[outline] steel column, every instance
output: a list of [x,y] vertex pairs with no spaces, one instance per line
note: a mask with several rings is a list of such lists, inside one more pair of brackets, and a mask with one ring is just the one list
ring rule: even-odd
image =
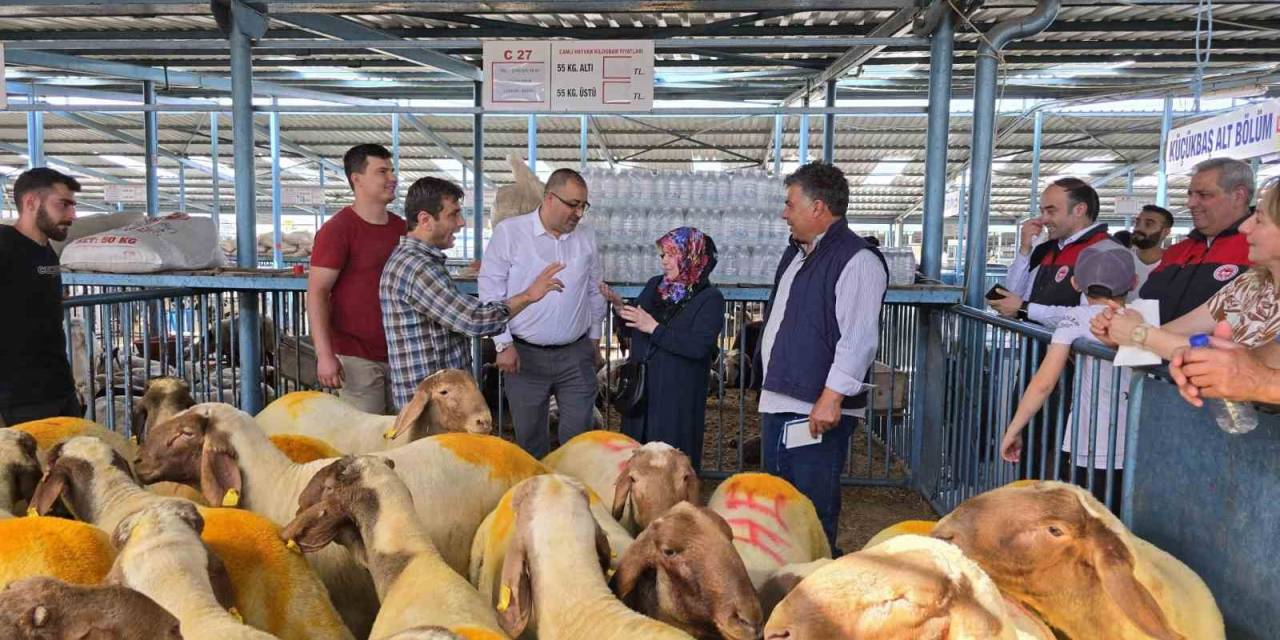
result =
[[[823,161],[830,164],[834,162],[834,151],[835,117],[835,113],[826,113],[824,116],[823,147],[822,151],[823,155]],[[827,107],[834,107],[836,103],[837,84],[835,79],[830,79],[826,83],[825,103]]]
[[774,150],[773,164],[775,177],[781,177],[782,149],[783,116],[779,114],[774,116],[773,144]]
[[[146,178],[147,212],[148,217],[157,217],[159,213],[158,158],[159,154],[158,137],[158,114],[154,111],[144,111],[143,115],[144,127],[144,157]],[[144,105],[156,105],[156,98],[154,81],[143,81]]]
[[322,195],[322,199],[318,210],[319,214],[319,223],[317,226],[317,232],[320,225],[323,225],[327,216],[327,204],[326,200],[323,196],[326,182],[325,173],[325,168],[323,163],[318,163],[318,182]]
[[[251,37],[245,30],[253,21],[261,21],[262,17],[238,0],[231,0],[230,48],[236,212],[237,220],[237,263],[240,268],[256,269],[256,213],[254,175],[255,171]],[[251,290],[237,293],[240,313],[238,328],[240,365],[240,408],[252,415],[261,410],[263,403],[261,380],[261,320],[258,295]]]
[[1173,101],[1172,97],[1165,97],[1161,122],[1160,155],[1159,166],[1157,176],[1157,187],[1156,204],[1162,207],[1168,207],[1167,151],[1168,138],[1172,127]]
[[186,168],[184,164],[180,164],[178,167],[178,203],[179,211],[186,212]]
[[808,164],[809,158],[809,114],[801,114],[800,124],[799,139],[798,160],[800,165]]
[[991,169],[996,127],[996,90],[999,52],[1010,41],[1039,33],[1051,23],[1056,15],[1060,0],[1039,0],[1032,13],[1000,22],[989,30],[981,40],[975,64],[974,99],[970,171],[969,236],[965,269],[966,303],[971,307],[983,308],[988,220],[990,199]]
[[28,168],[40,167],[45,166],[43,125],[44,121],[44,112],[33,111],[27,113],[27,127],[28,143],[27,147],[28,163]]
[[536,175],[537,171],[537,117],[535,113],[528,116],[527,135],[527,161],[529,169]]
[[588,139],[589,135],[589,128],[587,116],[583,115],[580,118],[580,146],[579,150],[580,160],[580,170],[585,171],[588,165],[589,153],[589,143]]
[[274,268],[279,269],[283,267],[282,244],[282,200],[280,153],[280,114],[272,111],[269,115],[269,143],[271,158],[271,183],[272,203],[271,207],[273,230],[273,247],[272,252]]
[[[397,180],[396,197],[398,203],[401,190],[401,183],[399,182],[401,153],[400,146],[400,115],[394,112],[391,116],[392,156],[393,172]],[[397,203],[392,203],[393,207]]]
[[[474,236],[473,257],[478,261],[482,259],[483,245],[484,175],[483,113],[477,111],[473,116],[473,212]],[[477,381],[481,379],[480,371],[482,356],[480,340],[472,340],[472,374]],[[478,81],[473,84],[473,98],[475,106],[482,107],[483,83]]]
[[1034,115],[1034,122],[1032,160],[1028,215],[1033,218],[1039,217],[1040,178],[1043,131],[1043,111],[1036,111]]
[[947,186],[949,126],[954,45],[954,18],[949,8],[944,10],[931,40],[928,120],[926,135],[925,199],[922,233],[921,269],[926,278],[940,281],[945,230],[945,202]]
[[219,174],[219,113],[210,113],[210,148],[212,203],[212,219],[216,229],[221,233],[220,218],[220,196],[221,186]]

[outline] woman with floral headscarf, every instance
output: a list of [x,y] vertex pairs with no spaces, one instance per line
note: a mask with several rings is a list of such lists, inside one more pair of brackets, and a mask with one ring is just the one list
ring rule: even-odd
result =
[[711,363],[717,352],[725,305],[723,296],[708,280],[717,262],[715,245],[711,238],[694,227],[680,227],[669,232],[657,241],[663,273],[650,279],[632,305],[628,305],[603,283],[601,289],[626,325],[631,342],[630,361],[644,361],[647,367],[644,399],[635,411],[623,416],[622,431],[642,442],[663,441],[688,454],[696,470],[701,465],[707,387]]

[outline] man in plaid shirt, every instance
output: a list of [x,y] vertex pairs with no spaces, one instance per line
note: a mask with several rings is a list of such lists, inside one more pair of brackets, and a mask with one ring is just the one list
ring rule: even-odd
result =
[[409,402],[418,383],[432,373],[447,368],[469,370],[471,366],[470,337],[495,335],[503,331],[509,319],[553,291],[562,291],[563,283],[554,276],[564,267],[560,262],[549,265],[525,291],[505,301],[482,303],[473,297],[459,292],[446,269],[444,251],[454,246],[454,236],[465,223],[461,213],[462,189],[447,180],[428,177],[415,181],[406,194],[404,209],[408,232],[388,259],[381,276],[379,290],[383,323],[386,334],[394,403],[398,410]]

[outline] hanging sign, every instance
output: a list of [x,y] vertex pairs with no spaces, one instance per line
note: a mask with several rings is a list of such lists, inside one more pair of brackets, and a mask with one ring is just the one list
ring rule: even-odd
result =
[[1141,211],[1144,204],[1141,198],[1131,196],[1117,196],[1114,201],[1114,214],[1118,216],[1127,216],[1125,217],[1137,216]]
[[147,200],[146,185],[133,183],[108,183],[104,185],[104,202],[113,203],[145,204]]
[[960,209],[960,194],[958,190],[953,190],[946,193],[944,201],[944,217],[955,217],[959,215]]
[[319,206],[325,203],[323,187],[315,186],[289,186],[281,185],[281,206]]
[[570,41],[488,41],[484,43],[484,85],[482,99],[484,109],[516,111],[593,112],[648,111],[653,107],[654,55],[653,42],[645,40],[629,41],[624,40],[592,41]]
[[1167,173],[1186,173],[1199,162],[1216,157],[1226,157],[1244,160],[1268,154],[1280,152],[1280,102],[1275,100],[1251,105],[1226,114],[1203,120],[1171,131],[1164,152]]

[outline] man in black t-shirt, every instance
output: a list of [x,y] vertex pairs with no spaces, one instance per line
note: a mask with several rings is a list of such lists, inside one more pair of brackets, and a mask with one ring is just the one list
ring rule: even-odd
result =
[[49,245],[50,240],[63,241],[75,217],[75,193],[82,189],[75,179],[50,168],[35,168],[22,173],[14,183],[13,192],[20,219],[12,226],[0,226],[0,296],[7,308],[0,312],[0,427],[55,416],[82,416],[83,410],[76,393],[70,366],[67,360],[63,323],[61,282],[58,257]]

